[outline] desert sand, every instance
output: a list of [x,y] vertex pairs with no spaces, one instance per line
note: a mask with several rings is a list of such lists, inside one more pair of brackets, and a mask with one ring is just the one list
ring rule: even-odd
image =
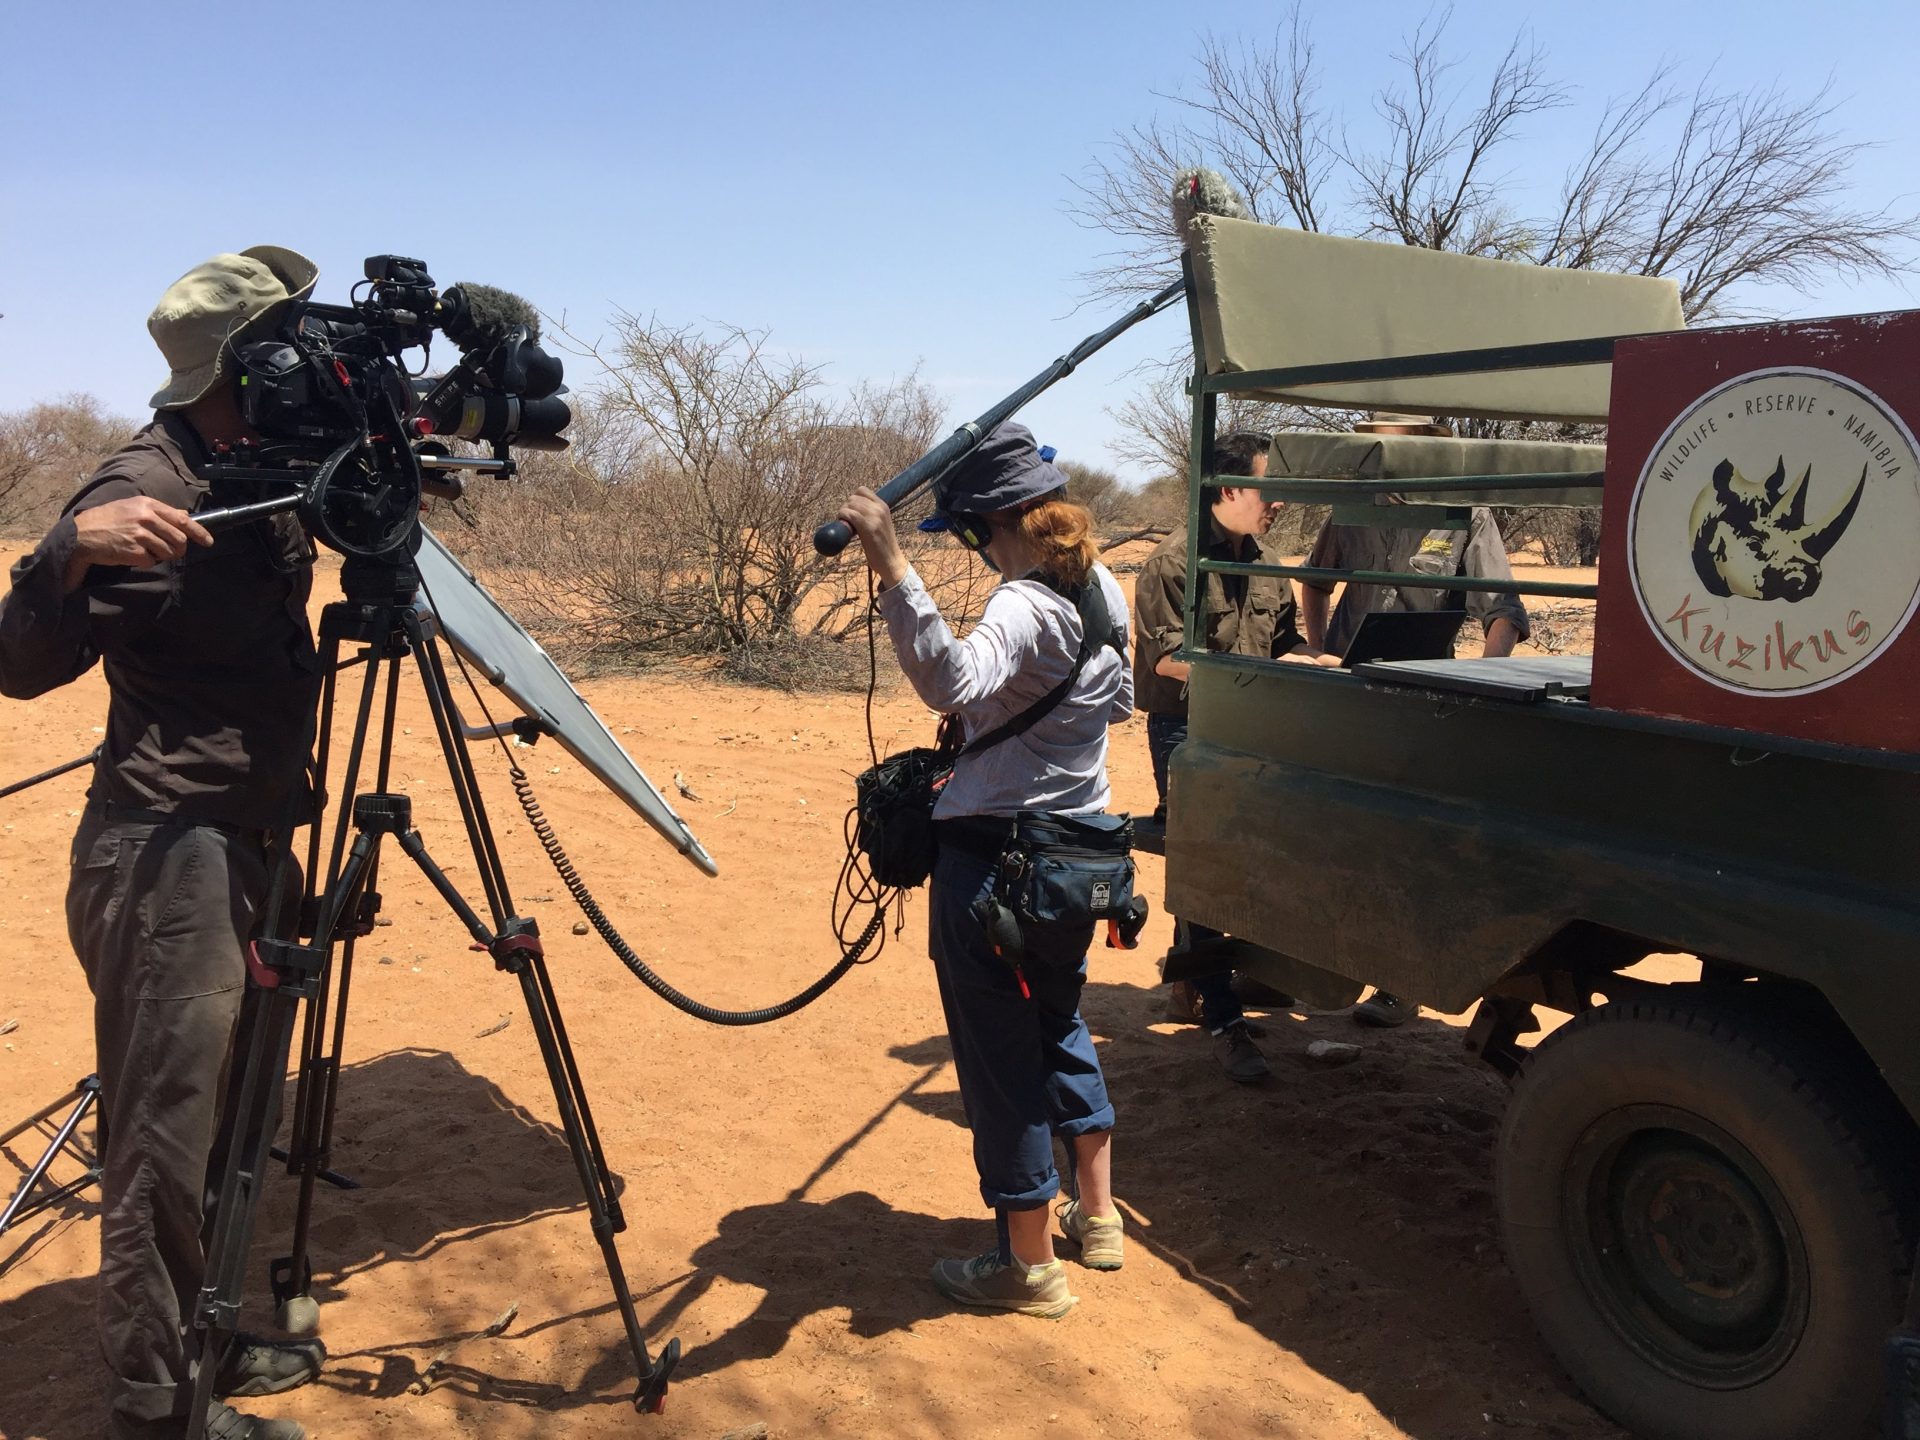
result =
[[[1461,1018],[1426,1014],[1394,1033],[1360,1030],[1346,1013],[1266,1016],[1273,1080],[1250,1089],[1223,1080],[1202,1031],[1165,1023],[1155,965],[1171,926],[1157,913],[1135,952],[1095,949],[1084,1003],[1119,1111],[1115,1174],[1132,1244],[1124,1271],[1094,1274],[1065,1255],[1080,1304],[1061,1322],[952,1311],[925,1278],[934,1257],[986,1249],[992,1225],[978,1198],[916,895],[881,954],[800,1015],[757,1029],[719,1029],[676,1012],[636,982],[578,917],[515,805],[498,748],[482,748],[478,765],[520,910],[540,920],[557,991],[626,1211],[619,1249],[649,1335],[687,1348],[664,1417],[633,1413],[631,1363],[515,980],[495,970],[395,850],[381,873],[386,924],[359,947],[333,1161],[363,1188],[320,1191],[312,1249],[330,1364],[321,1383],[247,1408],[299,1417],[316,1437],[717,1437],[761,1422],[773,1437],[1263,1436],[1429,1440],[1505,1435],[1597,1439],[1621,1434],[1579,1398],[1536,1337],[1500,1252],[1489,1181],[1504,1084],[1461,1052]],[[627,939],[676,985],[713,1005],[760,1006],[795,992],[833,961],[829,916],[853,774],[867,764],[862,698],[748,690],[671,670],[582,686],[626,748],[680,809],[718,861],[721,878],[702,878],[551,743],[520,755],[565,845]],[[64,935],[65,855],[86,785],[81,771],[0,802],[0,1027],[0,1131],[60,1098],[93,1066],[89,997]],[[90,1306],[97,1255],[96,1204],[86,1193],[0,1236],[0,1435],[64,1440],[98,1434],[102,1415]],[[0,784],[97,744],[107,697],[97,673],[31,705],[4,701]],[[478,891],[416,687],[403,706],[395,768],[430,848],[471,895]],[[1152,807],[1143,720],[1112,735],[1115,807]],[[256,1244],[254,1321],[265,1323],[265,1262],[285,1248],[293,1188],[276,1173]],[[896,689],[875,710],[882,750],[925,741],[931,722],[909,692]],[[408,1390],[435,1355],[519,1305],[504,1334],[458,1344],[423,1395]],[[6,1144],[0,1188],[8,1192],[45,1143],[44,1128]],[[1359,1043],[1358,1061],[1332,1069],[1306,1055],[1317,1037]],[[1141,855],[1143,892],[1158,901],[1162,861]]]

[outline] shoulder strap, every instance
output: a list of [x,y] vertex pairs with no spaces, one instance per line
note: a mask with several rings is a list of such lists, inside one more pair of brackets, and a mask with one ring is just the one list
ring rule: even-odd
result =
[[954,759],[977,753],[1023,733],[1037,723],[1066,698],[1090,658],[1101,647],[1113,648],[1125,660],[1125,638],[1123,630],[1113,620],[1097,575],[1091,574],[1075,594],[1053,588],[1075,604],[1083,625],[1082,641],[1069,672],[1062,680],[1027,708],[961,747]]

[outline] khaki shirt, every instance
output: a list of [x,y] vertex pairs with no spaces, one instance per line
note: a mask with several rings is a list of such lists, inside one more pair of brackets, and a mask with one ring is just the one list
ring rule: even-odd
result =
[[[105,739],[89,793],[96,801],[179,816],[184,821],[260,830],[307,818],[307,755],[321,672],[307,617],[312,553],[296,517],[282,513],[220,532],[211,548],[190,544],[183,558],[144,569],[94,566],[76,591],[63,593],[64,576],[78,540],[74,513],[129,496],[147,495],[186,511],[213,508],[199,468],[205,455],[190,426],[164,413],[103,464],[32,553],[13,566],[11,591],[0,602],[0,694],[31,699],[103,664],[110,695]],[[259,497],[236,492],[235,503]]]
[[[1186,684],[1156,672],[1159,660],[1178,651],[1184,639],[1184,607],[1187,590],[1187,531],[1183,526],[1160,543],[1138,573],[1135,592],[1135,708],[1153,714],[1186,714]],[[1205,574],[1205,592],[1200,601],[1202,635],[1207,652],[1274,658],[1302,645],[1292,587],[1284,577]],[[1206,559],[1278,564],[1279,558],[1254,537],[1230,538],[1209,519],[1209,540],[1204,549]]]
[[[1498,526],[1487,507],[1474,507],[1468,531],[1333,525],[1325,525],[1305,563],[1310,567],[1476,577],[1511,580],[1512,572]],[[1324,648],[1331,654],[1343,655],[1366,613],[1381,611],[1462,608],[1486,630],[1500,617],[1514,623],[1523,641],[1531,633],[1528,613],[1517,596],[1477,591],[1454,591],[1405,586],[1347,584],[1329,622]],[[1317,590],[1330,593],[1334,582],[1302,581]]]

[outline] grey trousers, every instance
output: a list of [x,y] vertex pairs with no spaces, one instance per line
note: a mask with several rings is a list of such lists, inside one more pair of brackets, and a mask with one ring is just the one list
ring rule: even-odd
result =
[[103,1150],[101,1257],[97,1307],[100,1346],[108,1372],[110,1438],[183,1434],[192,1385],[186,1335],[205,1267],[204,1219],[229,1067],[245,989],[244,947],[268,884],[265,851],[259,839],[208,827],[112,821],[90,806],[75,835],[67,906],[68,932],[94,995]]

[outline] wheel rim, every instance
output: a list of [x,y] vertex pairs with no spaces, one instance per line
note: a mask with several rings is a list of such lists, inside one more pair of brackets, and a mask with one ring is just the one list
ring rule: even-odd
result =
[[1751,1385],[1777,1370],[1792,1353],[1805,1327],[1809,1302],[1805,1250],[1796,1220],[1768,1173],[1742,1144],[1701,1117],[1663,1106],[1636,1106],[1613,1112],[1588,1129],[1568,1159],[1566,1231],[1577,1271],[1600,1311],[1622,1339],[1652,1364],[1694,1386],[1726,1390]]

